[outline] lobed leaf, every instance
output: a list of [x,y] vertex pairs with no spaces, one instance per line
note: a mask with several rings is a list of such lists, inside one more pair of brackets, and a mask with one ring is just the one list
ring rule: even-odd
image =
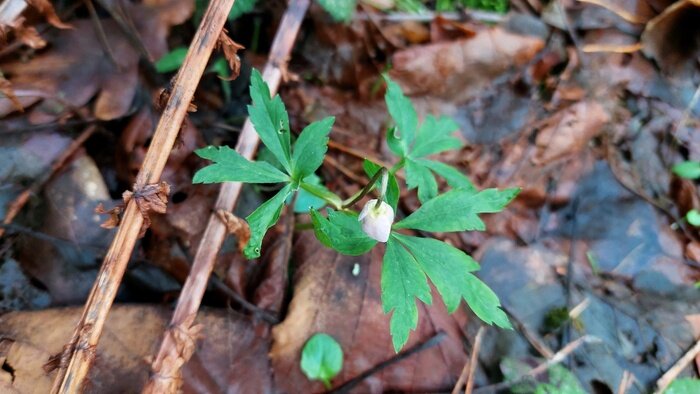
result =
[[292,175],[295,179],[300,180],[314,173],[321,165],[327,150],[328,141],[328,137],[335,119],[334,117],[328,117],[320,121],[314,122],[307,126],[300,134],[294,146],[292,160]]
[[337,251],[342,254],[355,256],[364,254],[373,248],[377,242],[365,234],[355,214],[335,211],[331,209],[327,209],[328,213],[328,218],[324,218],[317,210],[311,209],[310,211],[312,222],[316,236],[322,244]]
[[257,183],[276,183],[289,181],[289,177],[285,174],[267,162],[250,161],[243,157],[236,151],[226,146],[217,147],[210,146],[196,150],[195,153],[200,157],[214,162],[215,163],[198,170],[193,177],[193,183],[209,183],[232,182]]
[[257,70],[253,69],[251,76],[250,94],[253,104],[248,106],[249,117],[263,143],[279,161],[287,172],[291,174],[291,149],[289,123],[288,116],[284,104],[278,94],[271,98],[269,88],[262,78],[261,74]]
[[453,189],[428,201],[410,215],[394,225],[396,229],[407,228],[425,231],[438,232],[469,231],[473,230],[484,231],[485,225],[478,215],[484,213],[491,213],[500,212],[520,192],[518,188],[501,190],[487,189],[479,192],[469,189]]
[[423,158],[414,160],[419,164],[428,168],[446,180],[449,186],[453,188],[462,188],[476,191],[476,188],[468,177],[463,174],[456,168],[444,163],[427,159],[421,159]]
[[425,275],[414,258],[393,236],[387,243],[386,250],[383,261],[381,280],[382,302],[384,313],[392,313],[390,324],[390,331],[394,348],[397,353],[405,344],[411,331],[417,327],[418,313],[415,297],[427,304],[432,303],[431,291]]
[[387,84],[387,91],[385,96],[385,100],[390,114],[394,121],[398,130],[400,144],[403,150],[403,155],[407,155],[415,138],[418,122],[417,114],[411,102],[403,93],[399,85],[393,81],[385,74],[384,78]]
[[274,225],[278,220],[285,201],[292,191],[292,185],[288,184],[283,188],[274,196],[260,206],[246,218],[250,228],[251,237],[244,250],[244,255],[249,259],[260,257],[260,249],[264,236],[268,229]]
[[409,154],[412,158],[417,158],[450,150],[461,148],[463,145],[462,141],[451,134],[460,127],[450,118],[443,116],[438,119],[429,114],[425,119],[420,128],[416,137],[415,143]]
[[417,188],[418,199],[419,199],[421,203],[425,203],[438,195],[438,186],[434,176],[428,168],[410,158],[405,159],[406,183],[409,190]]
[[435,286],[442,297],[449,313],[453,313],[459,305],[464,295],[464,290],[468,285],[468,278],[469,272],[479,270],[479,265],[475,260],[462,251],[444,242],[431,238],[421,238],[394,233],[394,237],[409,250],[419,265]]

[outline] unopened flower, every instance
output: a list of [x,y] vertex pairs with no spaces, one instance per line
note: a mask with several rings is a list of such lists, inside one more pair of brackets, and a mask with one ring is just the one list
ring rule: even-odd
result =
[[360,213],[358,219],[361,223],[362,230],[370,237],[380,242],[387,242],[391,233],[391,229],[394,219],[394,211],[390,205],[383,201],[378,204],[378,199],[371,199],[364,207]]

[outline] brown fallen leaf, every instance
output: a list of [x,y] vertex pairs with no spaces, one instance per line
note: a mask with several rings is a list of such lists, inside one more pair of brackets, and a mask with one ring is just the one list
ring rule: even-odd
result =
[[604,107],[596,101],[581,101],[558,112],[550,118],[544,121],[536,139],[537,151],[532,159],[535,164],[543,165],[565,157],[584,148],[590,140],[599,134],[610,118]]
[[159,183],[149,184],[141,186],[134,184],[134,191],[125,191],[123,194],[124,205],[128,205],[129,201],[134,200],[144,220],[139,235],[142,238],[146,231],[151,226],[151,220],[149,214],[150,211],[163,214],[167,211],[168,196],[170,192],[170,187],[167,182],[162,181]]
[[103,203],[99,203],[95,209],[95,213],[100,214],[106,214],[110,216],[103,222],[99,226],[106,229],[111,229],[119,226],[120,222],[120,216],[123,210],[124,206],[120,204],[108,210],[105,209]]
[[[17,92],[32,99],[19,98],[25,107],[42,101],[29,112],[29,119],[34,123],[43,123],[53,121],[84,106],[95,97],[93,112],[98,119],[109,120],[123,116],[130,108],[139,82],[138,75],[139,52],[135,49],[113,19],[101,19],[103,30],[111,32],[107,36],[107,42],[113,54],[117,64],[113,64],[100,41],[93,22],[87,19],[72,21],[73,29],[53,31],[45,37],[52,46],[27,61],[23,59],[1,63],[0,67]],[[158,58],[167,52],[167,36],[171,26],[184,22],[191,14],[194,2],[190,0],[156,0],[137,4],[124,2],[125,13],[129,15],[145,47],[152,57]],[[0,118],[16,110],[6,98],[0,98]]]
[[[324,386],[319,382],[311,382],[303,374],[299,366],[301,348],[313,333],[322,332],[329,334],[339,342],[344,352],[344,365],[340,373],[332,382],[335,388],[377,365],[395,356],[389,332],[389,316],[383,313],[380,300],[381,247],[377,247],[366,255],[355,257],[343,256],[322,246],[310,232],[303,232],[295,242],[293,259],[296,263],[294,294],[285,320],[273,328],[273,344],[270,354],[276,385],[282,392],[321,392]],[[438,345],[411,356],[363,380],[355,391],[363,393],[378,393],[390,391],[444,391],[454,385],[466,360],[462,345],[463,338],[458,321],[465,322],[465,308],[452,316],[448,315],[438,296],[434,296],[435,303],[428,307],[419,302],[420,320],[416,331],[412,333],[405,348],[409,348],[443,330],[448,334]]]
[[217,215],[226,226],[228,233],[235,236],[238,242],[239,251],[243,251],[249,240],[251,235],[250,228],[247,222],[243,219],[236,216],[229,211],[219,209],[215,211]]
[[225,80],[232,81],[238,77],[240,73],[241,63],[240,58],[237,53],[240,50],[245,48],[245,47],[237,43],[227,35],[227,29],[223,29],[220,34],[217,43],[217,48],[222,50],[231,71],[231,76]]
[[[203,328],[199,333],[202,337],[194,348],[194,354],[189,362],[182,367],[183,392],[257,392],[268,393],[273,391],[267,356],[269,339],[255,335],[251,323],[240,315],[201,310],[195,323]],[[147,358],[153,354],[167,325],[171,313],[169,309],[146,306],[129,306],[115,305],[110,312],[99,346],[95,363],[89,374],[89,382],[86,393],[139,393],[147,381],[149,368]],[[0,392],[49,392],[53,379],[53,374],[46,374],[41,367],[52,354],[57,354],[70,337],[81,312],[81,308],[57,308],[34,312],[14,312],[0,316],[0,358],[4,357],[6,365],[13,371],[13,379],[0,379]]]
[[443,42],[421,46],[414,46],[394,54],[390,74],[402,87],[407,95],[426,95],[461,102],[475,96],[497,76],[512,68],[525,64],[533,58],[535,54],[543,48],[544,42],[539,37],[517,35],[499,27],[479,31],[474,37],[450,42]]
[[682,0],[676,2],[667,8],[659,15],[648,22],[641,37],[642,49],[645,55],[654,59],[666,72],[677,73],[686,68],[694,67],[700,47],[700,25],[696,22],[700,16],[700,0]]
[[60,29],[71,29],[72,26],[61,21],[56,12],[53,6],[50,1],[46,0],[26,0],[28,4],[34,8],[45,17],[48,22],[53,26]]

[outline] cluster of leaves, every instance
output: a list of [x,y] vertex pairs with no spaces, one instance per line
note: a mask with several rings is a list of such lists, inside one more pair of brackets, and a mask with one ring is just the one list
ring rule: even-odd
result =
[[[390,328],[394,347],[397,352],[404,346],[418,322],[417,300],[431,305],[432,299],[428,278],[434,284],[450,313],[454,312],[464,298],[477,316],[487,323],[509,328],[510,324],[495,293],[472,273],[480,267],[469,255],[450,245],[435,239],[403,234],[398,230],[433,232],[484,231],[486,226],[478,214],[500,212],[517,194],[519,189],[490,189],[479,191],[457,168],[426,158],[430,155],[461,147],[461,141],[452,135],[458,126],[449,118],[428,116],[420,126],[415,108],[397,85],[387,78],[386,104],[395,124],[388,134],[387,143],[400,160],[388,173],[388,183],[385,200],[396,212],[400,191],[395,172],[405,167],[407,188],[416,190],[422,204],[416,211],[394,224],[384,254],[381,281],[382,302],[385,313],[392,313]],[[247,258],[260,256],[260,247],[264,234],[278,219],[283,205],[294,192],[304,191],[323,200],[329,205],[326,216],[313,207],[309,211],[317,238],[325,245],[347,255],[361,255],[375,247],[377,242],[362,231],[357,212],[350,209],[342,199],[318,183],[314,173],[320,166],[327,150],[328,136],[335,119],[327,118],[306,126],[293,145],[289,129],[288,115],[279,96],[271,98],[269,90],[258,72],[253,71],[250,90],[253,104],[248,108],[250,118],[267,150],[279,167],[264,161],[249,161],[228,147],[209,147],[195,151],[199,156],[215,163],[196,172],[193,182],[202,183],[234,181],[252,183],[277,183],[282,185],[281,189],[246,218],[251,230],[251,238],[244,251]],[[366,160],[363,167],[369,179],[382,169],[379,165]],[[440,195],[436,175],[442,177],[451,189]]]
[[[684,161],[673,166],[672,172],[681,178],[695,180],[700,179],[700,162],[696,161]],[[700,224],[700,212],[696,209],[692,209],[686,213],[685,218],[688,223],[699,228]]]
[[283,184],[282,188],[270,199],[260,206],[246,218],[251,230],[251,237],[243,252],[247,258],[255,258],[260,256],[260,247],[266,231],[277,222],[283,206],[290,196],[301,189],[340,204],[340,199],[318,184],[314,174],[322,163],[327,149],[328,137],[335,118],[331,117],[310,124],[301,133],[292,147],[288,115],[281,98],[277,95],[271,98],[269,89],[258,70],[252,70],[250,91],[252,102],[248,107],[249,116],[262,142],[276,160],[281,165],[281,169],[265,161],[249,161],[234,150],[226,146],[218,147],[211,146],[195,151],[197,155],[215,163],[197,171],[193,178],[193,183],[211,183],[230,182]]

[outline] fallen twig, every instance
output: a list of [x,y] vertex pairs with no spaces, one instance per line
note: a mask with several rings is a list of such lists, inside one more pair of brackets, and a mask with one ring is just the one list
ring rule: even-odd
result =
[[465,394],[469,394],[472,393],[474,376],[478,359],[478,355],[485,330],[482,325],[478,330],[473,345],[470,359],[466,362],[458,380],[453,389],[451,394],[458,394],[462,386],[466,383],[465,390]]
[[334,389],[328,392],[328,394],[338,394],[347,393],[368,377],[381,371],[396,363],[401,361],[415,354],[423,351],[437,345],[446,337],[446,333],[443,331],[438,331],[437,333],[428,339],[396,355],[391,358],[380,363],[371,368]]
[[522,382],[529,378],[534,378],[543,373],[553,366],[562,362],[581,345],[585,343],[596,343],[601,341],[599,338],[588,335],[586,335],[575,340],[568,344],[544,362],[517,378],[496,384],[479,388],[473,392],[478,393],[492,393],[500,391]]
[[657,389],[654,393],[663,393],[665,390],[675,379],[695,358],[700,352],[700,340],[698,340],[671,368],[658,379],[656,385]]
[[[38,193],[43,187],[68,161],[83,144],[96,130],[96,125],[90,125],[76,138],[54,162],[49,170],[37,179],[26,189],[15,198],[8,206],[7,212],[2,222],[3,225],[9,225],[19,213],[32,195]],[[0,238],[5,234],[5,227],[0,227]]]
[[[184,330],[190,322],[186,319],[197,313],[219,251],[227,233],[227,227],[216,212],[220,210],[232,211],[240,193],[242,183],[234,182],[222,184],[216,203],[198,247],[190,273],[183,287],[170,323],[171,328],[178,327]],[[282,78],[282,73],[309,5],[309,0],[292,0],[282,20],[272,45],[268,61],[263,72],[263,78],[270,87],[271,94],[276,93]],[[176,386],[180,368],[190,356],[181,353],[179,345],[167,331],[152,364],[152,376],[144,389],[144,393],[169,392]],[[260,140],[249,119],[247,118],[235,149],[246,159],[252,159]]]
[[[136,203],[135,198],[127,204],[122,222],[106,255],[99,273],[73,335],[60,358],[61,362],[51,393],[76,393],[82,390],[83,383],[95,356],[95,349],[103,328],[107,315],[112,304],[142,226],[144,219]],[[193,40],[183,64],[175,78],[170,96],[157,126],[149,149],[136,179],[137,188],[158,182],[177,136],[194,93],[219,35],[225,23],[234,0],[215,0],[209,4]]]

